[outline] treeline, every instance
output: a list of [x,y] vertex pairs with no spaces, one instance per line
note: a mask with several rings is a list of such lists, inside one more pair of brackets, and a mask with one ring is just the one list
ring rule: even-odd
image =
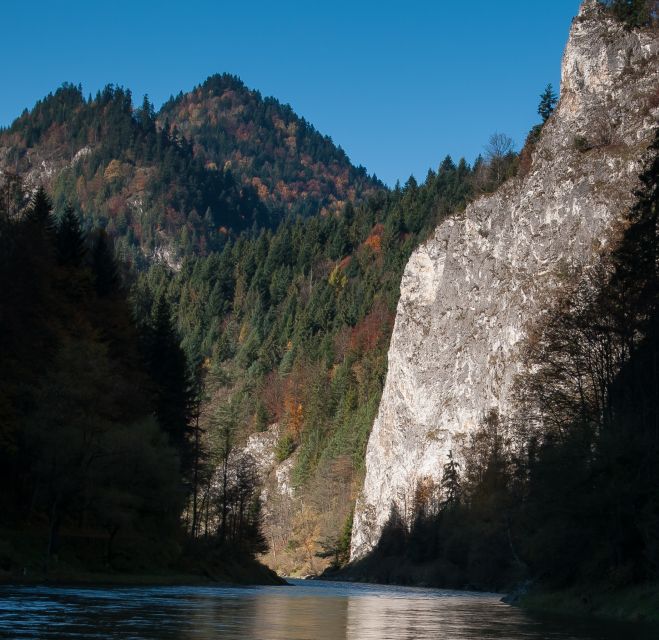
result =
[[0,194],[0,472],[3,491],[0,500],[0,567],[7,571],[40,571],[60,564],[80,569],[105,568],[135,571],[172,566],[196,555],[201,537],[205,554],[216,549],[218,557],[262,551],[256,476],[245,471],[245,461],[226,460],[225,485],[212,489],[206,509],[203,536],[192,535],[186,517],[188,503],[195,490],[195,385],[166,301],[157,300],[150,315],[135,320],[124,283],[127,265],[117,264],[111,242],[102,230],[85,234],[73,209],[67,206],[57,216],[44,189],[37,190],[28,202],[19,180],[6,178]]
[[375,580],[419,581],[446,586],[502,589],[529,577],[553,588],[584,584],[620,587],[657,579],[659,571],[659,267],[658,221],[659,139],[654,143],[635,206],[626,216],[625,231],[616,250],[598,266],[582,271],[577,285],[552,306],[530,335],[524,355],[527,374],[517,382],[515,412],[504,417],[492,410],[461,451],[452,451],[438,486],[422,481],[417,488],[412,518],[394,510],[375,551],[352,571]]

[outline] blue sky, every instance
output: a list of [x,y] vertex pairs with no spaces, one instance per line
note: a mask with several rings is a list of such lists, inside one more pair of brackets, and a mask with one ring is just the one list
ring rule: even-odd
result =
[[138,2],[101,2],[4,0],[2,9],[3,35],[0,41],[0,125],[7,126],[24,109],[65,81],[82,84],[86,94],[111,82],[131,89],[137,102],[146,92],[157,107],[172,94],[188,90],[215,72],[237,73],[247,85],[291,104],[294,109],[345,149],[350,158],[391,185],[414,174],[419,180],[447,154],[473,161],[493,131],[506,132],[520,147],[528,130],[538,119],[536,111],[539,94],[548,82],[559,85],[561,56],[571,20],[579,8],[579,0],[431,1],[288,1]]

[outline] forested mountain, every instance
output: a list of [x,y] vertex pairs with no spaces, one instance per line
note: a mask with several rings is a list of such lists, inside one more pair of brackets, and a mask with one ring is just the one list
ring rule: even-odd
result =
[[[478,187],[483,165],[472,169],[462,160],[457,165],[447,156],[436,173],[431,170],[421,186],[412,177],[402,189],[375,194],[361,205],[346,204],[340,215],[287,218],[275,231],[264,230],[258,235],[245,234],[227,243],[221,252],[185,259],[177,272],[157,263],[139,275],[132,292],[139,317],[151,316],[153,302],[164,296],[175,311],[183,346],[205,388],[207,399],[201,421],[203,431],[213,433],[216,413],[230,406],[236,420],[230,436],[234,446],[243,446],[248,436],[276,424],[276,461],[287,463],[296,497],[294,503],[268,507],[267,532],[279,568],[287,571],[309,569],[321,540],[335,540],[350,517],[354,493],[360,481],[366,442],[378,406],[386,368],[386,357],[402,271],[412,249],[442,219],[463,205]],[[335,511],[324,500],[329,490],[343,497]],[[211,453],[206,460],[211,469],[216,464]]]
[[263,98],[259,92],[247,88],[238,77],[227,74],[212,76],[188,93],[179,95],[164,104],[158,116],[159,123],[166,128],[173,124],[193,145],[194,153],[207,167],[231,170],[244,185],[251,185],[267,205],[305,215],[320,212],[337,212],[347,202],[364,198],[383,186],[377,179],[367,176],[365,167],[354,167],[342,149],[336,146],[329,137],[321,135],[310,123],[297,115],[291,108],[270,97]]
[[221,248],[228,236],[243,230],[276,226],[290,210],[306,215],[339,210],[345,202],[355,202],[383,186],[352,165],[345,154],[287,107],[249,90],[234,76],[215,76],[189,94],[170,100],[158,115],[146,96],[139,107],[133,104],[130,90],[111,86],[85,99],[80,88],[67,83],[22,114],[10,127],[0,132],[0,170],[24,176],[29,184],[48,186],[56,209],[70,205],[81,215],[87,227],[103,226],[123,259],[142,266],[151,258],[161,258],[173,265],[184,255],[203,255]]
[[[98,449],[120,446],[126,424],[143,424],[164,449],[162,473],[169,474],[169,539],[185,534],[192,540],[234,539],[225,525],[238,499],[241,520],[258,483],[253,461],[239,452],[249,436],[277,423],[277,460],[289,460],[298,504],[276,545],[287,545],[302,512],[313,527],[304,544],[318,550],[319,536],[335,538],[350,516],[351,500],[344,500],[339,515],[319,503],[318,482],[344,487],[352,495],[362,469],[365,443],[380,396],[401,271],[412,249],[438,222],[475,193],[492,188],[517,166],[514,153],[493,161],[472,166],[448,158],[419,185],[412,177],[404,187],[389,191],[350,165],[345,154],[288,108],[248,90],[234,77],[217,75],[191,94],[168,102],[158,117],[147,99],[135,109],[129,91],[111,86],[86,100],[77,86],[64,85],[0,133],[3,174],[3,241],[6,245],[3,287],[18,286],[5,298],[6,380],[7,474],[25,465],[25,482],[7,505],[6,514],[22,523],[38,517],[51,526],[55,548],[58,529],[81,517],[92,529],[115,528],[103,508],[117,514],[122,532],[140,526],[141,510],[130,516],[134,497],[101,497],[92,509],[97,490],[114,490],[112,473],[123,463],[120,452],[111,466],[101,466],[60,492],[46,493],[39,448],[26,443],[44,407],[40,398],[62,384],[62,412],[70,411],[77,398],[66,399],[71,380],[84,376],[74,355],[97,349],[109,369],[78,390],[77,400],[85,406],[115,376],[127,383],[109,392]],[[87,454],[85,419],[59,434],[74,457],[61,462],[63,477]],[[29,189],[42,182],[50,194],[40,191],[41,227],[32,221]],[[62,241],[74,244],[74,265],[60,264],[57,252]],[[292,568],[309,565],[308,552],[291,543]],[[54,293],[22,307],[18,301],[46,288]],[[35,325],[19,323],[19,317],[34,307]],[[61,422],[58,411],[48,411],[56,435]],[[34,512],[21,510],[25,500],[37,500]],[[30,234],[44,239],[29,251]],[[127,340],[115,363],[114,346]],[[42,363],[32,374],[24,362]],[[183,530],[176,527],[176,513],[183,517]],[[113,337],[120,324],[128,333]],[[15,273],[26,271],[20,287]],[[35,371],[47,368],[48,380]],[[84,344],[69,344],[77,335]],[[143,438],[130,426],[131,437]]]
[[[659,0],[582,0],[562,58],[560,98],[549,83],[539,97],[538,119],[518,153],[510,137],[495,132],[473,164],[447,155],[420,178],[387,188],[290,108],[224,73],[168,100],[157,113],[147,96],[136,106],[129,90],[111,85],[87,98],[80,87],[65,83],[0,132],[0,584],[7,584],[5,626],[12,633],[12,607],[31,584],[283,584],[282,575],[491,592],[455,609],[477,637],[507,632],[541,636],[543,620],[504,609],[492,592],[508,591],[506,601],[534,609],[659,621],[659,4]],[[377,636],[374,616],[385,626],[420,595],[411,592],[393,608],[381,588],[354,610],[341,595],[336,610],[309,617],[308,607],[273,604],[253,590],[246,600],[227,588],[208,605],[203,591],[169,588],[122,591],[133,629],[137,614],[164,634],[185,628],[248,636],[264,626],[284,637],[335,635]],[[65,633],[77,602],[99,600],[97,588],[75,600],[30,586],[29,633]],[[437,598],[422,595],[432,606],[413,609],[400,625],[400,637],[437,633],[426,624],[437,612]],[[85,629],[109,629],[122,615],[112,597],[110,622],[94,610],[84,619]],[[45,597],[68,611],[52,631],[39,616]],[[176,615],[150,610],[165,594]],[[552,638],[572,634],[560,621],[547,627]]]
[[[138,335],[129,350],[135,358],[134,373],[144,372],[146,383],[132,384],[141,412],[135,419],[151,415],[181,464],[179,512],[190,540],[232,537],[223,524],[231,517],[234,499],[244,508],[268,470],[264,462],[239,453],[254,433],[274,437],[275,461],[286,464],[295,502],[269,506],[265,515],[268,543],[287,571],[309,569],[320,546],[341,538],[345,555],[353,499],[361,478],[365,446],[380,397],[402,270],[412,250],[442,220],[477,194],[492,190],[517,170],[517,158],[507,137],[494,137],[486,158],[473,166],[447,158],[419,185],[414,178],[391,191],[350,164],[344,152],[286,106],[246,88],[238,78],[223,74],[167,102],[157,115],[146,97],[137,109],[128,90],[111,86],[86,99],[78,86],[64,85],[0,133],[0,165],[3,170],[5,240],[14,247],[14,237],[27,241],[25,191],[43,183],[61,220],[81,221],[80,233],[103,238],[119,260],[112,287],[121,282],[119,301]],[[80,497],[72,497],[63,519],[88,512]],[[336,510],[325,502],[323,490],[344,497]],[[31,419],[31,408],[15,417],[18,434]],[[87,278],[94,252],[87,247],[80,277]],[[16,249],[6,266],[11,274],[22,251]],[[24,381],[29,386],[43,384],[38,377]],[[74,309],[64,305],[61,321]],[[21,461],[10,456],[8,470]],[[19,401],[9,393],[7,407]],[[34,330],[26,324],[27,343]],[[82,392],[84,403],[94,394]],[[261,515],[250,512],[256,524]]]
[[49,187],[56,209],[70,204],[81,214],[88,226],[102,225],[111,238],[116,238],[120,255],[140,265],[149,256],[163,254],[172,260],[181,253],[204,252],[222,242],[227,229],[240,229],[270,224],[271,214],[252,189],[241,187],[228,172],[207,170],[193,154],[191,145],[174,130],[157,129],[153,106],[145,99],[141,107],[134,109],[129,91],[109,86],[93,98],[85,99],[78,87],[64,85],[14,122],[0,137],[4,169],[26,176],[33,183],[44,183]]

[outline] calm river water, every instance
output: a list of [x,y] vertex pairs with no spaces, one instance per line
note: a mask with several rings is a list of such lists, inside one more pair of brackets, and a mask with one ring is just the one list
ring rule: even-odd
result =
[[295,586],[239,588],[202,587],[67,588],[61,587],[0,587],[0,637],[40,639],[161,639],[320,640],[328,639],[383,640],[523,639],[528,640],[634,640],[658,638],[657,631],[608,624],[602,627],[589,622],[536,618],[500,602],[498,595],[428,589],[309,581],[291,581]]

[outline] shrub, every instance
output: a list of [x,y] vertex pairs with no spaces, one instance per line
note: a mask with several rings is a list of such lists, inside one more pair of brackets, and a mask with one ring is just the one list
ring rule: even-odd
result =
[[656,23],[659,16],[659,9],[657,0],[599,0],[602,5],[614,16],[630,28],[635,28],[647,26],[651,26]]
[[578,135],[574,137],[573,142],[574,148],[582,153],[587,151],[592,147],[584,136]]
[[276,449],[276,460],[280,463],[287,459],[294,452],[296,448],[296,443],[291,433],[287,433],[278,441]]

